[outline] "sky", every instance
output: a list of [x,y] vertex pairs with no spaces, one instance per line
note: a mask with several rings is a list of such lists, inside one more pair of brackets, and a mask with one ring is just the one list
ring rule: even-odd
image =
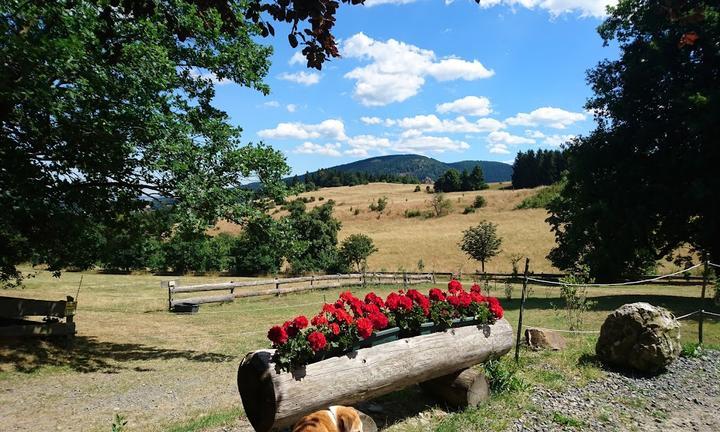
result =
[[512,163],[517,152],[532,149],[555,149],[571,137],[589,132],[594,126],[593,116],[583,109],[592,92],[586,81],[586,71],[605,58],[617,58],[617,47],[605,47],[595,28],[602,22],[606,5],[615,0],[480,0],[479,6],[474,0],[366,0],[364,5],[341,5],[334,30],[342,57],[325,63],[321,71],[308,68],[298,49],[292,49],[287,42],[287,27],[275,25],[277,37],[260,40],[273,46],[272,66],[266,80],[272,89],[269,96],[228,82],[217,83],[215,104],[229,114],[233,124],[242,128],[244,142],[262,141],[283,152],[294,174],[387,154],[423,154],[445,162],[464,160],[488,160]]

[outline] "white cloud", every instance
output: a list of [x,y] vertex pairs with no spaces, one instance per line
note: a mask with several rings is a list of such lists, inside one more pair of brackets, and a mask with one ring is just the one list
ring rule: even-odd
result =
[[563,129],[576,122],[586,120],[586,114],[567,111],[559,108],[549,107],[541,107],[529,113],[519,113],[515,116],[505,120],[505,124],[516,126],[546,126],[558,129]]
[[448,137],[443,137],[418,135],[416,136],[406,137],[402,138],[393,144],[393,150],[401,152],[422,153],[430,152],[441,153],[448,151],[452,151],[459,152],[470,148],[469,144],[463,141],[454,140]]
[[275,128],[262,130],[257,133],[261,138],[276,139],[297,139],[301,140],[316,139],[320,138],[336,140],[344,140],[348,137],[345,134],[344,125],[341,120],[329,119],[317,124],[289,123],[279,123]]
[[489,99],[485,97],[468,96],[449,102],[443,103],[436,106],[437,112],[442,113],[452,112],[465,115],[482,117],[488,115],[492,112]]
[[536,130],[525,130],[525,135],[530,138],[539,139],[545,138],[546,135],[540,131]]
[[390,147],[391,144],[389,139],[377,137],[373,135],[357,135],[359,136],[350,137],[347,141],[348,145],[354,148],[362,148],[366,150],[372,149],[385,148]]
[[546,136],[542,143],[553,146],[559,146],[569,141],[576,136],[571,134],[563,135],[555,134],[553,135]]
[[280,106],[279,102],[277,101],[271,100],[273,101],[268,101],[263,103],[264,108],[265,107],[276,108]]
[[510,152],[507,146],[503,144],[492,144],[488,145],[488,151],[492,154],[510,154]]
[[340,144],[327,144],[321,145],[310,142],[304,142],[303,144],[297,147],[293,151],[294,153],[307,154],[318,154],[328,156],[337,157],[341,156],[341,152],[339,150],[341,146]]
[[425,77],[431,76],[440,81],[460,79],[471,80],[491,77],[495,72],[487,69],[477,60],[470,61],[454,58],[443,59],[437,62],[434,51],[424,49],[392,39],[383,42],[375,40],[362,33],[358,33],[346,40],[342,46],[343,57],[365,60],[371,62],[365,66],[356,68],[345,74],[346,78],[355,80],[354,96],[365,106],[380,106],[403,101],[417,94],[425,83]]
[[292,113],[296,111],[297,109],[297,105],[293,104],[288,104],[286,107],[287,111]]
[[499,130],[505,127],[503,123],[495,119],[489,118],[482,118],[475,121],[469,121],[464,117],[460,116],[454,119],[440,119],[433,114],[429,115],[418,115],[414,117],[408,117],[396,120],[390,119],[386,120],[386,124],[391,126],[396,125],[404,129],[414,129],[425,132],[458,133],[481,133]]
[[382,119],[381,119],[377,117],[370,117],[364,116],[360,118],[361,122],[368,125],[376,125],[382,123]]
[[492,145],[500,145],[508,146],[513,145],[530,144],[534,144],[537,142],[533,139],[524,137],[511,134],[505,131],[494,131],[487,135],[487,141]]
[[478,2],[481,8],[488,8],[502,4],[512,7],[521,6],[531,9],[540,8],[548,11],[551,15],[556,16],[568,13],[578,13],[584,17],[590,16],[599,17],[605,16],[605,9],[607,5],[615,5],[618,0],[479,0]]
[[358,148],[353,148],[351,149],[343,151],[345,155],[359,157],[364,157],[368,156],[368,152],[366,149]]
[[293,73],[283,73],[278,76],[280,79],[293,82],[307,86],[317,84],[320,80],[320,74],[315,72],[300,71]]
[[289,65],[301,64],[305,64],[307,63],[307,59],[305,57],[300,51],[296,51],[292,56],[288,62]]

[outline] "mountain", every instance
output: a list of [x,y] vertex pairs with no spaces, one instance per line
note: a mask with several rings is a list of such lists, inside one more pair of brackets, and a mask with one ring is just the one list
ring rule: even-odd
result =
[[[471,171],[478,163],[482,168],[486,182],[499,182],[510,181],[513,169],[511,165],[502,162],[486,161],[463,161],[451,163],[445,163],[425,156],[410,154],[405,155],[392,155],[375,157],[327,168],[325,170],[344,172],[361,172],[374,175],[388,174],[395,175],[412,175],[422,180],[428,177],[434,180],[449,169],[453,168],[459,171],[466,170]],[[298,176],[301,180],[304,176]]]

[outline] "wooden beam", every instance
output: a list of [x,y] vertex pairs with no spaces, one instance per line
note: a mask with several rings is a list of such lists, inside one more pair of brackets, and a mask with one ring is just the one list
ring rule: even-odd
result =
[[233,302],[235,298],[233,294],[228,294],[226,295],[211,296],[201,297],[197,297],[182,299],[174,299],[171,303],[171,307],[181,303],[204,304],[208,303],[229,302]]
[[306,414],[334,404],[347,405],[380,396],[417,383],[428,381],[506,354],[512,347],[513,331],[509,323],[503,319],[492,325],[460,327],[441,332],[403,339],[363,349],[308,365],[292,372],[278,372],[271,360],[273,350],[262,350],[249,353],[240,364],[237,379],[239,391],[247,417],[257,432],[267,432],[289,426]]
[[10,297],[0,297],[0,317],[13,318],[20,318],[26,316],[49,316],[62,318],[66,316],[67,300],[57,301],[53,301],[30,299]]
[[484,373],[475,369],[464,369],[420,384],[420,387],[429,394],[443,400],[453,407],[465,408],[470,407],[475,407],[490,397],[490,390],[488,381]]
[[22,324],[6,326],[0,326],[0,338],[11,338],[41,336],[65,336],[74,335],[76,331],[75,323],[71,322],[67,323],[60,322],[56,323],[43,323],[39,322],[35,323],[30,323],[26,321]]

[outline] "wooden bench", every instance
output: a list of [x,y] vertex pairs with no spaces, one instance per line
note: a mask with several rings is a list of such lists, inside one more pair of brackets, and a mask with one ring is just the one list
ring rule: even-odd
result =
[[[43,336],[73,336],[76,332],[74,318],[76,303],[72,297],[68,296],[66,300],[58,301],[51,301],[0,296],[0,338],[17,338]],[[28,317],[44,317],[43,321],[27,319]]]

